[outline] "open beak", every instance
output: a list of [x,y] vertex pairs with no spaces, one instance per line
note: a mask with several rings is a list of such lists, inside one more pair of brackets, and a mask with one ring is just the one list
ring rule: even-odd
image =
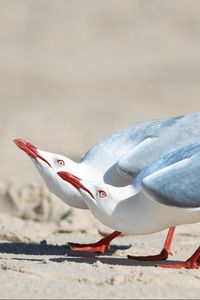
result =
[[20,139],[15,139],[13,140],[16,145],[22,150],[28,154],[31,158],[37,159],[37,158],[42,160],[46,163],[51,167],[50,163],[40,155],[39,154],[37,151],[37,147],[36,147],[30,143],[25,141],[26,140]]
[[81,190],[81,189],[85,191],[94,199],[94,197],[92,193],[81,183],[81,179],[72,174],[65,171],[61,171],[57,173],[63,180],[69,183],[75,187],[76,189]]

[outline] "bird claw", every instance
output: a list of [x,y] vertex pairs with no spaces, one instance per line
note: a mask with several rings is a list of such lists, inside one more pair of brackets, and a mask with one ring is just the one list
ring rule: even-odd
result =
[[199,269],[200,265],[200,254],[199,252],[200,248],[198,248],[195,252],[187,261],[180,263],[163,264],[159,264],[155,266],[157,267],[166,268],[181,269],[179,268],[192,269]]
[[104,254],[106,250],[110,250],[110,241],[107,240],[107,238],[104,238],[99,241],[95,243],[86,244],[82,244],[74,243],[69,242],[68,245],[72,251],[77,252],[82,252],[97,253]]
[[190,261],[187,261],[182,263],[162,264],[158,264],[154,266],[157,267],[164,268],[179,269],[183,268],[186,269],[198,269],[199,267],[199,263]]
[[100,244],[97,242],[98,243],[88,244],[83,244],[73,243],[69,242],[68,245],[72,251],[77,252],[82,252],[97,253],[104,254],[107,249],[110,250],[110,244]]
[[156,255],[148,256],[132,256],[128,255],[128,259],[133,259],[143,261],[152,261],[167,260],[167,259],[169,255],[174,255],[171,252],[165,249],[163,249],[160,254]]
[[110,242],[115,238],[120,235],[121,235],[121,232],[116,231],[114,232],[98,241],[99,242],[88,244],[83,244],[73,243],[69,242],[68,245],[72,251],[77,252],[83,252],[98,253],[102,254],[105,253],[106,250],[110,250]]

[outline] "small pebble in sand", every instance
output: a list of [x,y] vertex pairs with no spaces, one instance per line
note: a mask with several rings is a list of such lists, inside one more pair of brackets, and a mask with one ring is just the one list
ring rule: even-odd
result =
[[104,266],[103,265],[103,263],[101,261],[97,260],[94,264],[93,262],[93,267],[97,267],[96,268]]
[[43,259],[41,263],[44,264],[48,264],[49,262],[49,260],[45,258],[46,259]]

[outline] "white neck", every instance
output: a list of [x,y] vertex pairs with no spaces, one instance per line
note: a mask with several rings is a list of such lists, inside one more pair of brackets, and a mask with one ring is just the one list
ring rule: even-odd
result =
[[137,189],[132,185],[126,185],[128,186],[118,187],[109,186],[109,189],[112,194],[115,198],[116,199],[120,201],[127,199],[131,197],[132,197],[138,193],[140,189],[139,188]]

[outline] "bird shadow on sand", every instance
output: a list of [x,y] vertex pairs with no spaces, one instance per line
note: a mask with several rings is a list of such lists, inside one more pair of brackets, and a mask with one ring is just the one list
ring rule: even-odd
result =
[[0,243],[0,254],[7,254],[28,255],[42,255],[40,256],[47,255],[56,255],[54,256],[62,255],[66,255],[67,253],[67,247],[65,246],[53,245],[45,243],[47,242],[42,242],[39,244],[33,243],[13,242],[7,242],[3,243]]
[[[111,251],[105,253],[105,255],[99,255],[95,253],[91,253],[75,252],[71,251],[69,247],[65,245],[62,246],[58,245],[52,245],[45,242],[41,242],[40,244],[27,243],[17,242],[8,243],[0,243],[0,254],[12,254],[21,255],[40,256],[44,256],[47,261],[57,263],[63,263],[72,262],[80,264],[82,263],[91,264],[91,265],[99,262],[103,265],[108,265],[113,266],[117,265],[124,266],[136,266],[151,267],[155,266],[157,262],[142,261],[138,261],[133,259],[127,259],[127,257],[117,257],[111,256],[118,250],[125,250],[130,248],[130,245],[126,246],[119,246],[115,245],[111,246]],[[45,260],[37,257],[26,258],[17,256],[11,259],[15,260],[32,261],[39,262]],[[161,264],[163,263],[168,264],[172,261],[168,260],[169,261],[159,262]],[[173,261],[172,263],[177,263],[180,261]],[[50,256],[49,259],[45,256]],[[53,259],[52,256],[57,256]]]
[[126,257],[79,257],[74,257],[56,258],[50,259],[50,261],[58,263],[71,262],[78,263],[78,264],[82,263],[86,264],[90,264],[92,265],[98,262],[99,262],[103,265],[116,266],[124,266],[143,267],[156,267],[159,263],[159,265],[166,264],[164,265],[178,263],[182,263],[182,261],[169,260],[165,261],[141,261],[133,259],[129,259]]
[[[45,256],[52,255],[50,256],[55,255],[55,256],[62,255],[78,256],[83,255],[83,254],[87,256],[87,253],[81,252],[76,252],[72,251],[68,245],[57,245],[47,244],[47,242],[43,240],[40,244],[34,243],[12,242],[8,242],[0,243],[0,254],[2,253],[13,254],[34,255],[47,255]],[[110,251],[105,253],[110,256],[118,250],[125,250],[129,249],[132,245],[112,245]],[[100,254],[96,253],[88,253],[89,257],[92,256],[97,256]]]

